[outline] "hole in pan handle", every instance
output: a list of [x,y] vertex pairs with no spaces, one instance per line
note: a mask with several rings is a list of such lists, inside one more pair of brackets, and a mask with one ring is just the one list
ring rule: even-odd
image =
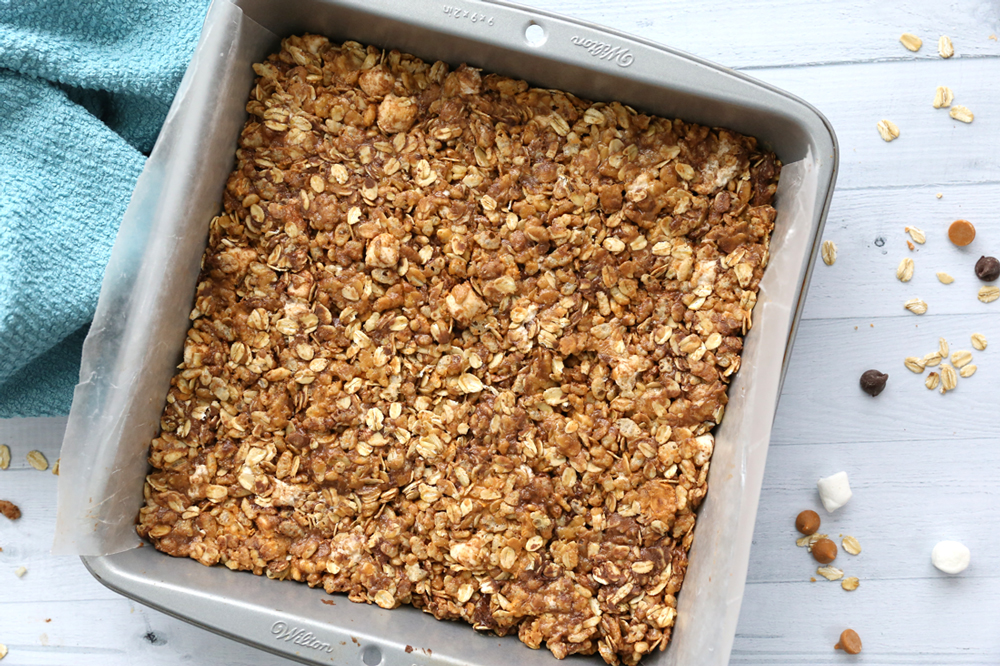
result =
[[542,46],[545,42],[547,38],[547,32],[542,26],[534,21],[531,21],[526,27],[524,31],[524,37],[526,41],[530,46],[537,47]]
[[364,666],[379,666],[383,660],[383,656],[380,649],[374,645],[369,645],[364,648],[361,655]]

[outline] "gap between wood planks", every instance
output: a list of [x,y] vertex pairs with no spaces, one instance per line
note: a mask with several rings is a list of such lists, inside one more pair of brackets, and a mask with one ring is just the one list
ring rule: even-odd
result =
[[[920,62],[937,62],[943,59],[936,55],[929,55],[923,56],[891,56],[852,60],[847,59],[794,63],[788,63],[772,65],[765,64],[740,66],[732,67],[735,71],[744,72],[764,70],[782,70],[802,68],[833,66],[882,64],[887,63]],[[967,54],[947,59],[953,62],[958,62],[972,60],[1000,60],[1000,54]],[[937,45],[932,45],[935,50]]]
[[841,192],[866,191],[876,190],[880,191],[893,190],[915,190],[925,188],[943,188],[989,186],[996,186],[1000,183],[1000,179],[982,179],[973,181],[968,180],[914,183],[875,185],[857,185],[843,186],[837,185],[834,193]]

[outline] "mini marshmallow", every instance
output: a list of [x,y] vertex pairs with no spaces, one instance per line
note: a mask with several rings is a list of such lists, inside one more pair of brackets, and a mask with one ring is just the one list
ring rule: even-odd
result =
[[934,566],[943,572],[950,574],[958,574],[965,570],[968,566],[970,562],[970,550],[960,542],[947,540],[937,543],[933,549],[931,556],[932,562]]
[[820,497],[823,505],[827,512],[832,513],[846,504],[852,496],[849,484],[847,473],[842,471],[831,476],[819,479],[817,484]]

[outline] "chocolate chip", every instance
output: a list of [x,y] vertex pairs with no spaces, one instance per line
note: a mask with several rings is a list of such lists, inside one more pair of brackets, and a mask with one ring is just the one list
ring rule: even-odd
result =
[[981,256],[975,265],[975,272],[978,278],[984,281],[993,281],[1000,277],[1000,262],[997,258],[990,256]]
[[873,369],[863,373],[860,379],[860,384],[863,391],[874,397],[880,394],[885,387],[889,375]]

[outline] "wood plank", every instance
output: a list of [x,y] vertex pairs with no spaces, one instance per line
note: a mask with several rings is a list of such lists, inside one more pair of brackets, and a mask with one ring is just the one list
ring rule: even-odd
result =
[[[994,477],[1000,458],[994,439],[946,442],[853,442],[838,444],[780,446],[771,448],[758,513],[747,583],[731,664],[842,664],[845,656],[830,649],[843,628],[853,627],[862,636],[864,664],[995,664],[1000,648],[993,618],[1000,607],[995,591],[1000,583],[997,568],[1000,556],[992,546],[992,537],[1000,526],[1000,517],[993,508]],[[858,537],[863,551],[856,558],[841,551],[834,565],[861,579],[859,590],[848,592],[815,574],[816,565],[806,550],[795,546],[794,516],[806,507],[816,510],[824,521],[820,531],[838,540],[841,533]],[[952,577],[935,570],[928,559],[935,542],[945,538],[963,541],[973,551],[973,565],[959,577]],[[815,488],[815,479],[842,470],[849,474],[854,495],[847,505],[832,515],[822,510]]]
[[[838,189],[869,188],[881,191],[890,188],[917,185],[954,185],[963,183],[996,182],[1000,179],[1000,155],[994,139],[1000,132],[1000,96],[996,95],[994,82],[1000,75],[1000,58],[958,61],[937,59],[917,62],[887,62],[754,70],[751,74],[801,97],[815,105],[832,123],[840,142],[841,160]],[[967,106],[976,116],[974,122],[968,125],[949,118],[947,110],[932,108],[936,86],[951,86],[955,95],[955,103]],[[875,126],[882,118],[895,122],[900,130],[900,137],[888,144],[881,139]]]
[[[557,0],[519,0],[521,4],[586,20],[667,45],[736,68],[744,68],[888,60],[937,60],[937,40],[942,33],[952,37],[957,58],[1000,56],[1000,45],[989,36],[999,31],[996,10],[987,2],[941,4],[928,0],[920,0],[904,3],[881,3],[874,0],[849,0],[838,2],[788,3],[781,0],[761,0],[739,3],[706,3],[695,0],[679,0],[667,3],[656,0],[638,0],[625,6],[604,0],[578,0],[568,3]],[[903,32],[913,32],[925,41],[918,53],[909,52],[897,41]]]
[[[22,419],[0,420],[0,443],[6,443],[12,450],[11,468],[0,472],[0,498],[15,502],[23,512],[19,521],[0,520],[0,584],[0,617],[5,612],[12,612],[12,606],[20,603],[79,600],[108,600],[121,598],[95,580],[76,557],[54,557],[50,553],[55,527],[58,476],[51,474],[51,466],[58,457],[66,418]],[[44,472],[37,471],[27,463],[25,456],[30,449],[40,449],[50,462],[50,469]],[[13,571],[24,565],[29,571],[23,578],[15,578]]]
[[66,425],[67,417],[58,417],[46,418],[0,419],[0,443],[8,445],[11,450],[11,470],[29,467],[26,460],[26,455],[29,450],[36,449],[41,451],[54,463],[58,455]]
[[[808,320],[801,323],[772,432],[771,447],[793,444],[861,443],[894,441],[941,442],[963,439],[997,439],[997,387],[1000,383],[1000,361],[996,361],[1000,339],[997,314],[934,316],[905,314],[901,316],[857,319]],[[979,370],[971,378],[959,379],[957,389],[945,395],[926,389],[923,382],[928,373],[917,376],[905,368],[902,361],[908,356],[921,356],[936,349],[941,336],[949,340],[953,350],[969,349]],[[887,388],[875,399],[862,392],[858,385],[860,374],[873,367],[889,374]],[[970,335],[978,331],[998,341],[981,353],[971,348]],[[914,471],[927,469],[923,460],[905,460]],[[864,460],[869,450],[859,447],[858,458]]]
[[955,664],[983,666],[996,663],[1000,652],[1000,635],[996,627],[996,618],[1000,610],[1000,596],[996,595],[997,579],[988,580],[943,577],[933,580],[905,581],[871,581],[850,594],[831,582],[747,585],[739,625],[730,664],[777,665],[831,665],[849,663],[845,653],[832,649],[843,629],[852,628],[859,633],[864,650],[856,659],[865,665],[900,666]]
[[[910,298],[919,297],[928,303],[927,317],[965,313],[1000,314],[1000,301],[988,305],[977,300],[978,289],[984,285],[975,275],[974,266],[981,254],[1000,254],[1000,219],[996,215],[995,197],[1000,190],[998,183],[944,187],[924,186],[890,189],[836,190],[823,236],[838,246],[837,261],[832,267],[819,263],[814,272],[803,317],[807,318],[882,317],[908,314],[902,304]],[[976,240],[968,247],[958,248],[947,239],[947,227],[956,219],[969,219],[976,227]],[[927,242],[910,251],[906,244],[909,237],[903,229],[910,224],[926,232]],[[896,268],[905,256],[914,261],[914,277],[906,284],[896,279]],[[951,285],[942,284],[935,275],[942,270],[956,279]],[[943,198],[937,200],[936,193],[943,193]]]
[[175,666],[179,663],[202,664],[216,666],[243,666],[262,663],[284,666],[296,663],[214,634],[134,603],[121,596],[110,600],[61,602],[56,600],[19,603],[13,608],[0,605],[0,626],[9,654],[5,661],[18,666],[102,666],[140,663],[152,666]]
[[[833,565],[861,579],[862,587],[876,580],[913,584],[922,579],[932,586],[944,576],[930,564],[930,551],[940,539],[959,540],[971,549],[974,560],[961,579],[980,578],[983,585],[1000,585],[1000,552],[992,546],[1000,529],[1000,516],[993,501],[995,470],[1000,468],[1000,450],[992,439],[959,439],[943,444],[911,441],[875,442],[774,447],[770,452],[760,502],[770,510],[758,512],[747,582],[758,584],[798,584],[816,576],[822,584],[839,586],[815,575],[817,565],[806,548],[796,547],[795,540],[801,536],[794,528],[794,517],[805,508],[815,510],[823,520],[819,532],[829,534],[839,547],[842,535],[852,535],[861,543],[862,553],[854,557],[841,550]],[[831,515],[822,508],[816,488],[817,479],[841,471],[847,471],[853,495],[849,503]],[[938,461],[931,473],[919,463]]]

